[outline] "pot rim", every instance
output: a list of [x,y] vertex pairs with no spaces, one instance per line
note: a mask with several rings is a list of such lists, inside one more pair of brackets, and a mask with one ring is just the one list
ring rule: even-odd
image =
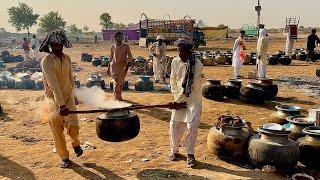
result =
[[287,121],[295,125],[311,125],[316,123],[311,121],[307,122],[301,122],[293,121],[294,118],[306,118],[309,116],[303,115],[298,115],[294,116],[290,116],[286,118]]
[[274,107],[278,110],[285,111],[296,112],[301,111],[302,108],[298,106],[294,106],[288,105],[282,104],[284,105],[278,105]]
[[313,177],[307,174],[301,173],[297,173],[293,175],[292,174],[292,179],[295,180],[297,176],[302,176],[310,179],[311,180],[315,180]]
[[268,134],[282,136],[288,136],[291,132],[292,131],[284,130],[280,131],[276,130],[269,130],[263,129],[263,127],[261,126],[257,128],[257,131],[263,134]]
[[320,133],[310,132],[310,130],[319,130],[320,132],[320,127],[314,126],[309,126],[311,127],[307,127],[302,130],[303,132],[304,133],[308,135],[319,136],[320,136]]

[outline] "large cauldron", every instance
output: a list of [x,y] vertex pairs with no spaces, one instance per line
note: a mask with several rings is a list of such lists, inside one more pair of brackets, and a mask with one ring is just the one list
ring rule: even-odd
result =
[[320,127],[308,127],[303,130],[303,132],[307,135],[303,138],[301,138],[297,141],[299,145],[300,151],[300,157],[299,161],[303,164],[308,167],[316,168],[320,168],[320,155],[319,157],[320,151]]
[[304,134],[303,129],[310,126],[314,126],[315,122],[311,121],[310,122],[307,118],[306,120],[306,116],[302,115],[297,115],[299,116],[291,116],[286,118],[287,121],[291,123],[290,130],[291,132],[289,136],[290,139],[296,140],[300,138],[305,136],[305,132]]
[[249,144],[248,150],[249,152],[250,158],[253,164],[258,166],[271,165],[281,169],[286,168],[290,168],[295,167],[298,161],[299,155],[299,148],[298,144],[294,141],[289,139],[288,136],[290,133],[290,131],[279,131],[262,129],[264,128],[259,126],[258,130],[260,133],[260,135],[255,135],[250,139]]
[[220,157],[230,157],[238,160],[242,159],[246,156],[247,152],[247,149],[248,141],[250,137],[250,133],[247,131],[243,131],[244,124],[242,124],[238,126],[229,126],[225,125],[221,126],[221,128],[216,127],[212,127],[209,131],[207,139],[207,146],[210,151],[214,154],[219,156]]
[[295,116],[300,115],[301,108],[297,106],[283,105],[278,105],[274,107],[278,110],[275,113],[271,114],[270,118],[268,122],[273,123],[281,124],[282,125],[286,123],[286,118],[290,116]]
[[292,58],[288,57],[290,56],[282,55],[279,59],[280,64],[285,65],[290,65],[292,61]]
[[228,79],[228,83],[225,85],[226,91],[226,95],[228,98],[235,99],[239,98],[241,85],[242,85],[242,80],[235,79],[231,79],[229,81]]
[[240,90],[240,99],[245,102],[255,104],[260,104],[264,103],[265,97],[265,93],[263,89],[262,88],[258,88],[254,86],[253,87],[251,83],[250,84],[246,86],[242,86]]
[[224,99],[225,93],[225,85],[224,87],[221,83],[221,80],[207,80],[207,83],[204,85],[202,93],[203,97],[207,98],[208,99],[218,101],[222,101]]
[[280,62],[279,61],[278,55],[272,55],[268,58],[269,64],[270,65],[276,65]]
[[130,140],[134,138],[138,135],[140,130],[140,126],[139,117],[134,113],[130,111],[116,111],[107,114],[103,114],[99,116],[96,122],[96,132],[98,137],[103,140],[111,142],[120,142]]

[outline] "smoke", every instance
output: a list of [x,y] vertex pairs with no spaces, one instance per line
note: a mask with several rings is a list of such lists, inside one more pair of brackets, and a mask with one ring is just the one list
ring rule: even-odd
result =
[[100,108],[109,109],[118,108],[127,107],[131,106],[131,104],[119,101],[113,100],[108,100],[105,96],[105,92],[100,88],[96,86],[94,86],[90,88],[84,88],[76,89],[76,93],[75,93],[78,100],[82,103],[90,106],[94,108]]

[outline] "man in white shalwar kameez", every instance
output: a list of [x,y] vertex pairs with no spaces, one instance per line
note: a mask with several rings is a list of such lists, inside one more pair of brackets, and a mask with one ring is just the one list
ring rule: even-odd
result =
[[245,52],[246,48],[244,37],[245,35],[245,31],[243,30],[240,31],[240,36],[236,39],[234,44],[233,51],[234,54],[233,55],[232,65],[234,68],[234,74],[235,78],[240,79],[241,77],[241,68],[243,65],[244,60],[245,56]]
[[187,162],[189,167],[193,167],[195,164],[194,150],[197,137],[198,133],[198,126],[200,122],[201,110],[202,106],[201,79],[202,72],[203,66],[200,61],[193,57],[192,53],[193,43],[184,39],[180,39],[174,43],[178,46],[179,56],[172,60],[171,69],[170,81],[171,91],[174,97],[175,102],[179,103],[183,102],[187,102],[187,109],[173,110],[170,123],[170,128],[169,132],[170,136],[170,143],[171,153],[170,160],[174,161],[178,160],[179,147],[179,143],[181,138],[185,131],[187,131],[186,138]]
[[293,48],[294,44],[294,39],[291,39],[290,34],[289,32],[284,32],[284,34],[286,37],[285,53],[285,55],[291,57],[291,52]]
[[36,35],[33,35],[33,37],[30,41],[30,45],[32,50],[33,59],[36,60],[38,60],[38,57],[40,44],[37,38],[36,39]]
[[157,42],[153,43],[149,48],[150,53],[154,56],[153,59],[153,65],[154,79],[157,84],[160,80],[161,78],[163,81],[163,83],[167,83],[165,81],[167,65],[166,58],[166,45],[162,42],[164,41],[164,37],[161,35],[160,35],[156,37]]
[[258,69],[259,79],[261,79],[265,78],[266,72],[266,67],[268,63],[267,56],[268,48],[269,44],[269,40],[267,32],[265,29],[260,29],[258,42],[257,43],[257,61]]

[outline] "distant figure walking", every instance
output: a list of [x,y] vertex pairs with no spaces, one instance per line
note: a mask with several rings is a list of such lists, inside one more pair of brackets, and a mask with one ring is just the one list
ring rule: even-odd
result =
[[28,40],[26,39],[28,38],[23,38],[23,42],[22,47],[24,51],[25,55],[25,59],[28,60],[32,59],[30,57],[30,44]]
[[244,39],[245,33],[245,31],[243,30],[240,31],[240,36],[236,39],[234,44],[233,51],[234,54],[233,55],[232,65],[234,68],[234,77],[238,79],[241,79],[241,68],[243,65],[244,61],[246,54],[245,56],[246,47],[246,43]]
[[98,36],[96,34],[94,37],[95,44],[98,44]]
[[37,38],[36,39],[36,35],[33,35],[32,39],[30,40],[30,44],[32,51],[32,55],[34,60],[38,60],[39,46],[39,42]]

